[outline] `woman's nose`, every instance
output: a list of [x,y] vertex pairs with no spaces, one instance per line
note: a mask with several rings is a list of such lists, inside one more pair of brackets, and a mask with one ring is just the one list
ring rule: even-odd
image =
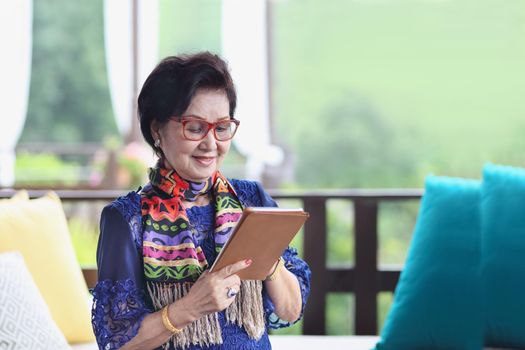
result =
[[216,149],[217,147],[217,141],[214,134],[214,130],[212,129],[210,129],[206,135],[201,141],[201,145],[205,146],[207,150],[212,149]]

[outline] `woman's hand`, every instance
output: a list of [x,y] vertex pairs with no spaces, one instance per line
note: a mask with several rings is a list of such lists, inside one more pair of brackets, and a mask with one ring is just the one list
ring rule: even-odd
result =
[[236,294],[239,292],[241,280],[235,273],[251,265],[251,259],[246,259],[227,266],[216,272],[211,273],[207,270],[202,274],[192,287],[186,297],[183,298],[188,308],[194,314],[195,320],[207,314],[224,310],[233,302],[235,298],[229,290]]

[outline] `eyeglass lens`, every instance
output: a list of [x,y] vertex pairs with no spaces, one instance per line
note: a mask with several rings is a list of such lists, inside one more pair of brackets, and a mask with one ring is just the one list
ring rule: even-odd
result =
[[188,121],[184,124],[184,133],[187,138],[191,140],[199,140],[205,137],[210,128],[213,128],[216,139],[221,141],[228,140],[232,138],[236,130],[237,126],[234,121],[229,120],[215,123],[214,122],[213,126],[203,121],[194,120]]

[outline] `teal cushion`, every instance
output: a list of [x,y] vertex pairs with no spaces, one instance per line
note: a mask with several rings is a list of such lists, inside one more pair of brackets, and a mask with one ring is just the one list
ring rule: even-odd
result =
[[516,348],[525,348],[525,170],[511,167],[492,165],[487,165],[484,169],[483,176],[482,199],[482,259],[481,264],[484,306],[486,314],[485,345],[500,346]]
[[476,181],[429,176],[426,181],[425,192],[405,265],[396,288],[394,300],[381,335],[381,339],[376,346],[376,350],[447,349],[482,349],[483,318],[480,285],[480,183]]

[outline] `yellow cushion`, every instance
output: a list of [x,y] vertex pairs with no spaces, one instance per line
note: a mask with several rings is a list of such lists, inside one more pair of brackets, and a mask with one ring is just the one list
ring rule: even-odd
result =
[[4,199],[1,201],[5,201],[22,200],[28,200],[29,198],[28,192],[24,190],[19,190],[21,191],[17,191],[10,199]]
[[10,200],[0,201],[0,252],[13,250],[17,250],[21,252],[32,275],[51,312],[53,318],[69,343],[94,341],[90,318],[90,309],[85,301],[88,290],[74,252],[65,216],[60,200],[56,194],[51,192],[44,197],[32,200]]

